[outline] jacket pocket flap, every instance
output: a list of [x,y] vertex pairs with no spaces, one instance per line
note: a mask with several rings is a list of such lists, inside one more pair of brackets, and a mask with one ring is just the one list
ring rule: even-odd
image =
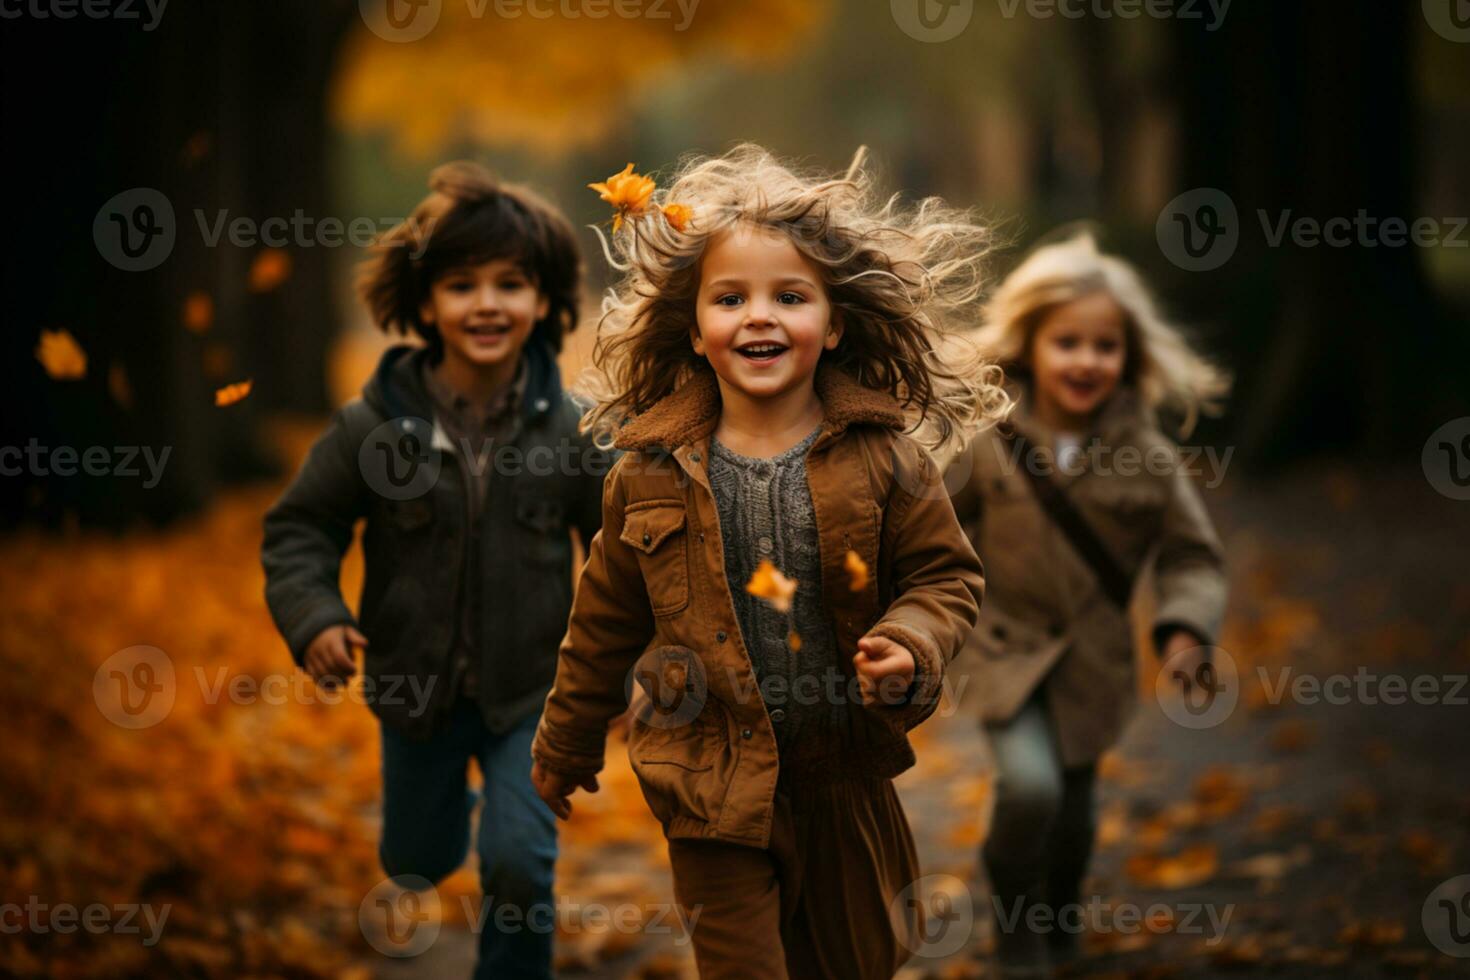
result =
[[625,512],[625,523],[619,540],[646,554],[652,553],[665,539],[685,526],[686,512],[682,503],[658,502],[646,504],[633,504]]

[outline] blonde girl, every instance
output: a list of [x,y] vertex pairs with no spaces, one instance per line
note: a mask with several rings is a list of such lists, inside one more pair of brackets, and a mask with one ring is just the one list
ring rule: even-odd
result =
[[[1080,888],[1092,848],[1095,762],[1119,736],[1135,702],[1133,635],[1126,609],[1137,575],[1152,561],[1158,595],[1151,634],[1172,675],[1195,681],[1208,676],[1208,647],[1217,635],[1227,596],[1221,547],[1194,483],[1157,419],[1162,409],[1190,432],[1201,412],[1214,412],[1229,386],[1223,374],[1195,352],[1161,314],[1137,272],[1121,259],[1102,253],[1090,233],[1081,232],[1036,249],[997,288],[978,337],[981,348],[1007,371],[1016,405],[1006,426],[982,434],[952,465],[945,482],[961,488],[953,502],[985,559],[992,590],[962,659],[997,765],[996,809],[983,855],[997,907],[997,950],[1005,976],[1046,976],[1052,960],[1076,955]],[[1030,905],[1050,906],[1049,917],[1029,917]],[[1027,921],[1055,923],[1038,932]]]
[[915,762],[906,732],[934,711],[946,668],[975,622],[983,587],[981,565],[958,523],[929,450],[961,444],[1005,409],[1006,397],[974,350],[943,343],[950,328],[976,312],[985,229],[932,199],[911,208],[875,196],[860,151],[846,175],[835,177],[797,172],[757,146],[742,145],[719,157],[687,159],[665,196],[630,168],[596,187],[618,211],[609,256],[624,278],[605,303],[588,391],[596,402],[583,425],[623,453],[605,483],[603,529],[591,544],[533,753],[537,788],[556,814],[566,817],[574,788],[596,789],[608,722],[634,702],[628,753],[649,807],[666,831],[678,902],[690,926],[701,977],[890,977],[914,947],[919,922],[901,892],[919,877],[915,848],[891,779]]

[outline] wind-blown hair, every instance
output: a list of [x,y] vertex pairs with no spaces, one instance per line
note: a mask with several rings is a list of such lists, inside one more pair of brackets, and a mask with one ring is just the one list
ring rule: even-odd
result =
[[1124,260],[1101,252],[1091,231],[1083,230],[1035,249],[1004,279],[987,304],[985,324],[976,337],[981,348],[1011,376],[1028,377],[1033,340],[1039,325],[1059,306],[1105,290],[1125,313],[1126,354],[1122,383],[1134,386],[1149,409],[1164,408],[1181,416],[1181,434],[1188,435],[1202,414],[1216,415],[1231,383],[1228,374],[1195,352],[1178,328],[1165,319],[1136,269]]
[[720,156],[684,158],[669,188],[656,193],[654,204],[676,203],[693,208],[682,232],[652,208],[601,240],[609,263],[624,275],[604,299],[592,361],[575,386],[594,405],[582,421],[599,445],[610,445],[619,425],[682,386],[696,372],[713,370],[691,345],[703,252],[719,234],[783,234],[816,267],[844,335],[835,349],[822,351],[821,361],[844,368],[862,384],[893,394],[904,408],[914,438],[938,455],[953,451],[1007,412],[1011,400],[1001,386],[1002,376],[959,331],[977,323],[991,234],[968,215],[929,197],[907,208],[894,196],[880,201],[864,168],[866,149],[859,149],[845,175],[799,173],[759,146],[742,143]]

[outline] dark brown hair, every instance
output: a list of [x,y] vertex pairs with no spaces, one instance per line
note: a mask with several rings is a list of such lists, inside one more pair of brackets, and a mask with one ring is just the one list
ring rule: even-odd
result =
[[373,247],[371,257],[359,266],[358,290],[375,323],[386,332],[415,333],[435,348],[443,343],[435,326],[422,322],[419,310],[433,283],[447,271],[501,259],[515,261],[548,301],[548,312],[534,327],[532,338],[541,337],[555,353],[561,351],[563,335],[576,327],[582,262],[572,226],[559,210],[527,187],[500,182],[488,168],[471,161],[457,161],[438,166],[429,176],[430,194],[416,206],[410,217],[383,236]]

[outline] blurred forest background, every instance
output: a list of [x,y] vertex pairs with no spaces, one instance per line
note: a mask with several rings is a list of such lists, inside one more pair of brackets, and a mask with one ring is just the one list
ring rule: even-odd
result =
[[[683,155],[750,139],[817,166],[839,169],[866,143],[889,188],[978,208],[1010,244],[996,258],[997,279],[1033,240],[1066,221],[1096,221],[1108,246],[1140,264],[1173,315],[1238,378],[1228,413],[1196,438],[1236,449],[1230,483],[1208,501],[1227,529],[1238,596],[1228,645],[1248,662],[1362,663],[1406,654],[1470,664],[1465,507],[1430,493],[1418,464],[1428,434],[1470,410],[1470,231],[1439,247],[1273,247],[1256,216],[1436,218],[1448,236],[1470,211],[1470,44],[1450,38],[1418,0],[1236,0],[1218,25],[1204,19],[1033,16],[1004,2],[978,2],[959,36],[931,44],[907,34],[887,5],[866,0],[703,0],[684,31],[671,19],[476,17],[462,0],[444,0],[438,26],[419,41],[394,43],[370,31],[356,0],[174,2],[150,31],[134,20],[19,16],[0,25],[9,215],[0,446],[172,446],[161,481],[29,473],[0,478],[0,658],[9,674],[0,706],[12,723],[0,857],[7,894],[176,905],[162,953],[114,937],[6,936],[6,970],[59,976],[115,973],[323,975],[369,971],[357,903],[375,881],[376,729],[365,709],[307,704],[220,707],[183,682],[168,721],[141,733],[110,724],[91,701],[92,672],[112,652],[142,642],[170,652],[180,672],[258,676],[290,668],[261,603],[258,520],[329,409],[355,394],[385,340],[368,327],[350,286],[360,249],[305,242],[281,248],[208,245],[193,216],[369,218],[384,228],[421,198],[430,167],[467,156],[546,191],[582,229],[591,313],[608,271],[588,226],[609,217],[587,185],[633,162],[656,175]],[[1115,786],[1159,785],[1155,810],[1109,809],[1111,845],[1150,844],[1116,865],[1119,888],[1202,886],[1229,862],[1182,840],[1242,814],[1242,842],[1272,840],[1272,882],[1303,862],[1278,839],[1290,827],[1338,856],[1320,890],[1395,854],[1429,882],[1465,865],[1466,839],[1412,823],[1381,784],[1324,787],[1324,800],[1255,801],[1282,782],[1259,753],[1338,773],[1362,748],[1292,718],[1252,727],[1210,766],[1117,758],[1106,775]],[[621,762],[611,762],[608,793],[566,832],[562,876],[589,894],[666,898],[661,845]],[[984,829],[952,809],[979,812],[987,791],[964,736],[942,734],[915,787],[926,858],[970,859]],[[1409,906],[1367,917],[1330,908],[1312,940],[1272,945],[1271,919],[1216,964],[1341,965],[1342,950],[1395,949],[1419,914]],[[121,270],[99,251],[92,228],[104,201],[136,187],[156,188],[173,204],[178,238],[167,261],[147,272]],[[1170,261],[1155,236],[1162,209],[1195,187],[1224,191],[1240,212],[1239,250],[1219,269],[1192,273]],[[634,970],[626,938],[578,936],[561,947],[567,969]],[[36,356],[42,331],[66,331],[86,366],[60,378]],[[1433,757],[1464,769],[1439,720],[1411,726]],[[1449,829],[1470,824],[1463,792],[1423,817]],[[1388,769],[1410,753],[1382,731],[1366,757]],[[590,320],[572,337],[562,365],[570,378],[592,343]],[[217,389],[249,380],[249,397],[217,406]],[[468,868],[442,894],[474,894]],[[1404,969],[1429,970],[1423,951],[1401,956]],[[361,570],[352,560],[343,587],[355,598]],[[1379,906],[1419,887],[1375,890]],[[1416,787],[1451,793],[1431,771]],[[639,961],[646,977],[681,968]],[[927,798],[949,816],[926,824]]]

